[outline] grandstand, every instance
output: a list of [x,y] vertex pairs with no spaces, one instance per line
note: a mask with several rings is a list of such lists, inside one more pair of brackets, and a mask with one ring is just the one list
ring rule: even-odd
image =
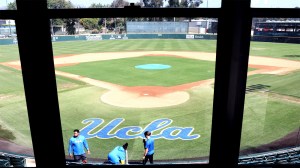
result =
[[[238,165],[268,165],[289,164],[300,165],[300,146],[296,146],[298,147],[287,148],[266,152],[246,155],[240,156],[238,160]],[[0,152],[0,167],[35,167],[35,160],[31,157],[22,155],[18,155]],[[172,163],[164,161],[156,161],[155,165],[156,164],[160,165],[171,164],[203,164],[208,163],[208,160],[189,160],[177,162],[172,162]],[[88,164],[76,163],[70,160],[66,160],[66,165],[71,166],[87,166],[94,165],[92,166],[101,165],[111,165],[106,161],[91,161]],[[138,161],[129,161],[128,164],[131,165],[141,165],[142,163]]]
[[22,155],[12,154],[10,153],[0,152],[0,167],[35,167],[35,161],[33,157]]
[[269,165],[280,164],[300,164],[300,146],[296,147],[290,148],[288,148],[272,151],[268,152],[252,154],[243,156],[240,156],[239,159],[238,164],[241,165],[258,165],[265,164]]

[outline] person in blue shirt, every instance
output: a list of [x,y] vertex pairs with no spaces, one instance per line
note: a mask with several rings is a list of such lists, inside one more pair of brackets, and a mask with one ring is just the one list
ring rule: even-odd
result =
[[74,161],[79,162],[80,160],[84,163],[87,163],[87,159],[86,157],[84,148],[86,149],[88,154],[90,154],[90,150],[89,149],[88,144],[84,136],[80,135],[78,128],[73,131],[74,133],[73,137],[70,138],[69,143],[69,147],[68,149],[69,155],[71,158],[72,159],[74,155]]
[[113,164],[125,164],[126,154],[126,152],[128,145],[127,141],[123,146],[118,146],[113,149],[108,155],[108,161]]
[[151,165],[152,164],[153,164],[154,147],[154,139],[150,138],[151,134],[151,132],[150,131],[146,131],[145,133],[144,131],[144,135],[146,139],[143,139],[144,147],[143,163],[144,166],[146,164],[149,159]]

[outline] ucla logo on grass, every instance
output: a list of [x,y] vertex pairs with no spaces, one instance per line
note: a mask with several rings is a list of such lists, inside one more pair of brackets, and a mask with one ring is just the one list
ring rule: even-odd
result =
[[185,140],[193,140],[198,138],[201,136],[198,134],[193,134],[194,128],[192,127],[186,127],[170,126],[173,121],[167,118],[159,119],[155,120],[150,123],[144,128],[137,126],[128,126],[120,127],[125,120],[124,118],[116,118],[104,125],[104,120],[100,118],[90,118],[82,121],[83,124],[86,124],[86,126],[80,130],[80,134],[86,137],[87,139],[92,138],[109,139],[113,138],[124,139],[129,139],[144,138],[143,132],[147,130],[154,133],[150,136],[155,139],[161,139],[174,140],[178,139]]

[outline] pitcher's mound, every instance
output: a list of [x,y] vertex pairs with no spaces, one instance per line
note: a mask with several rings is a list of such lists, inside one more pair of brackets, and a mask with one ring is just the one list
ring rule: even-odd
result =
[[111,90],[101,96],[101,100],[105,103],[115,106],[121,107],[140,108],[144,108],[163,107],[177,105],[186,102],[190,97],[190,96],[187,92],[183,91],[178,91],[166,93],[159,93],[161,94],[154,93],[150,91],[145,91],[141,92],[124,90]]

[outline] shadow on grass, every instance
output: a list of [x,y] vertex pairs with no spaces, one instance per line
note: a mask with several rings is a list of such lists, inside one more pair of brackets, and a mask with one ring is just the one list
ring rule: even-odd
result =
[[3,139],[8,140],[12,140],[16,139],[16,138],[11,131],[5,129],[4,130],[0,124],[0,138]]
[[300,57],[300,55],[284,55],[284,57],[295,58],[296,58]]
[[268,88],[272,87],[268,85],[258,84],[254,84],[256,85],[251,85],[246,88],[246,94],[252,92],[261,91],[265,91],[265,92],[269,91]]

